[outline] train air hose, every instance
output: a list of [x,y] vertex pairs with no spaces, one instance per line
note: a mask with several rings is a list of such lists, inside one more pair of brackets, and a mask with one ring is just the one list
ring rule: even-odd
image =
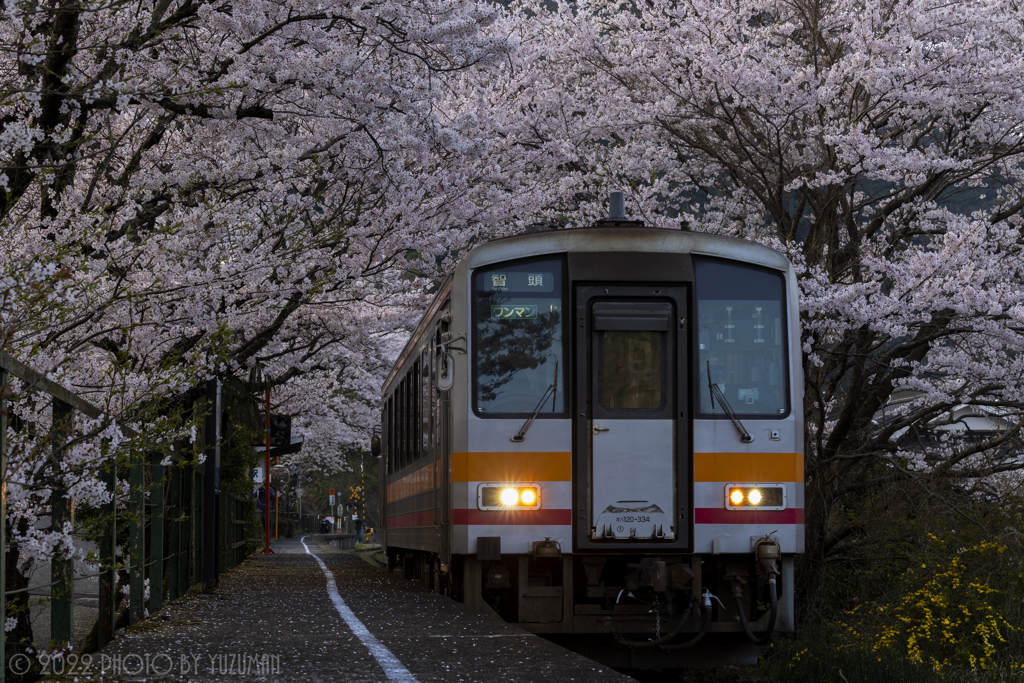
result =
[[746,635],[749,640],[756,645],[763,645],[767,644],[773,633],[777,617],[778,607],[776,589],[776,575],[773,571],[769,576],[770,613],[769,622],[766,630],[760,638],[754,634],[748,622],[740,596],[734,596],[734,598],[741,624]]
[[703,617],[700,630],[690,639],[682,643],[672,644],[664,644],[661,649],[668,651],[674,651],[691,647],[701,641],[707,633],[710,627],[713,612],[709,599],[705,599],[705,604],[702,608]]
[[685,626],[689,618],[694,601],[692,597],[690,602],[680,617],[675,627],[663,636],[649,641],[636,641],[626,638],[616,631],[613,632],[616,642],[634,649],[639,649],[655,647],[662,645],[668,642],[679,634]]

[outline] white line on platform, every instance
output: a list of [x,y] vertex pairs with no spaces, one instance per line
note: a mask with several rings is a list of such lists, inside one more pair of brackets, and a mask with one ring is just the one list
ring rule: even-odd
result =
[[328,594],[337,611],[345,623],[367,648],[383,669],[389,680],[411,683],[417,683],[416,679],[394,654],[372,634],[347,605],[340,595],[333,575],[322,560],[316,555],[310,552],[303,536],[300,540],[307,554],[314,558],[326,576]]

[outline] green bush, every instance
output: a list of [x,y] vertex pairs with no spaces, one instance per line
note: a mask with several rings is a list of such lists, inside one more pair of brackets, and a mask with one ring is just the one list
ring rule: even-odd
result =
[[279,518],[278,523],[278,531],[281,538],[290,538],[296,535],[298,528],[298,526],[295,520],[284,518]]
[[794,639],[776,639],[766,652],[759,667],[760,673],[776,683],[941,683],[943,677],[933,669],[887,652],[872,652],[861,649],[850,643],[834,644],[823,640],[811,643]]
[[830,551],[816,555],[813,542],[798,573],[802,598],[798,621],[802,638],[784,638],[765,651],[762,666],[773,681],[822,681],[891,680],[1000,681],[1024,683],[1024,530],[1024,502],[1019,483],[983,494],[939,481],[929,481],[929,486],[881,485],[864,492],[857,504],[833,508],[829,516]]

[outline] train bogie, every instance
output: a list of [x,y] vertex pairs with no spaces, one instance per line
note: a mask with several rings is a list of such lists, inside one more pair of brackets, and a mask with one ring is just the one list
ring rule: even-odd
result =
[[751,662],[771,632],[793,630],[793,556],[803,552],[803,421],[795,274],[779,252],[744,241],[701,234],[620,226],[524,235],[488,243],[472,250],[443,285],[386,382],[382,415],[382,514],[388,558],[435,589],[615,665],[656,667]]

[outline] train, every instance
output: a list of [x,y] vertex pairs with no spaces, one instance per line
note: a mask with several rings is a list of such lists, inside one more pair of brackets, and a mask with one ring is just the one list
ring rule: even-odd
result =
[[589,227],[541,231],[496,239],[473,247],[440,285],[383,386],[380,429],[372,444],[380,465],[380,537],[389,568],[444,594],[611,666],[626,668],[669,668],[752,664],[773,633],[794,631],[794,564],[804,550],[803,393],[797,282],[792,264],[782,253],[750,241],[677,229],[652,228],[624,218],[621,195],[613,194],[611,215]]

